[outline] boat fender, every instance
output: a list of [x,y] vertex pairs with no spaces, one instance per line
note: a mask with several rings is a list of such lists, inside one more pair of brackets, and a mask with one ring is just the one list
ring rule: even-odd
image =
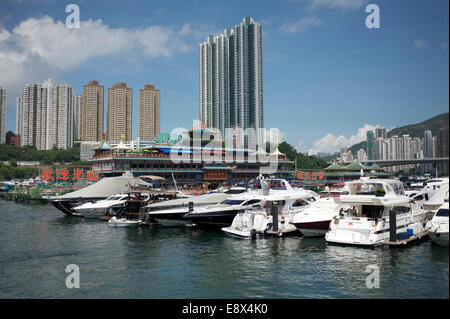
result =
[[256,229],[251,229],[250,232],[250,237],[253,239],[257,238],[258,234],[257,235]]

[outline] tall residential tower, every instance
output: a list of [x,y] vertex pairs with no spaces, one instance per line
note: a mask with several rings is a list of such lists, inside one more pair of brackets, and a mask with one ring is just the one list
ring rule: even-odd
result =
[[124,141],[128,141],[132,139],[132,88],[127,88],[126,83],[116,83],[112,88],[108,88],[107,97],[108,97],[107,104],[107,140],[112,142],[119,141],[124,137]]
[[80,140],[81,138],[81,107],[82,95],[78,94],[73,94],[72,96],[73,112],[73,139],[76,140]]
[[245,17],[240,24],[231,29],[226,29],[223,34],[208,37],[206,41],[199,45],[199,92],[200,120],[205,127],[218,129],[225,135],[225,129],[238,127],[242,129],[264,127],[263,80],[262,55],[262,26],[249,17]]
[[80,129],[80,135],[81,141],[89,141],[87,142],[101,141],[103,137],[104,108],[104,87],[99,85],[98,81],[90,81],[87,85],[83,86],[83,91],[81,100]]
[[6,88],[2,87],[0,87],[0,143],[6,143],[6,94]]
[[56,84],[50,79],[41,84],[25,83],[22,87],[21,96],[18,97],[17,102],[16,126],[17,132],[20,136],[20,146],[31,145],[41,150],[48,150],[54,148],[65,149],[73,147],[72,124],[72,86],[68,84]]
[[160,130],[160,90],[156,90],[153,85],[145,85],[144,89],[139,90],[139,139],[145,141],[152,140],[159,134]]

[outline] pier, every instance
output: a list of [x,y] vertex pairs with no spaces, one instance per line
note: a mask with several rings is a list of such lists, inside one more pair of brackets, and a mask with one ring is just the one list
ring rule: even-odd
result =
[[396,241],[387,240],[381,243],[380,245],[382,245],[390,247],[403,247],[408,245],[414,242],[416,242],[427,239],[429,234],[428,230],[423,232],[416,234],[418,235],[413,235],[407,239],[401,240],[394,240]]

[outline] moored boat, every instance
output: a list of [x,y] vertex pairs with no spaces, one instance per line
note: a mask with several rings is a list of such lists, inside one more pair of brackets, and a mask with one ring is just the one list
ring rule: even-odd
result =
[[146,213],[149,220],[158,223],[164,227],[176,227],[185,226],[188,221],[184,216],[195,209],[216,204],[225,200],[236,194],[244,193],[248,188],[238,187],[236,188],[231,188],[222,192],[221,191],[213,192],[188,198],[182,198],[159,203],[149,204],[146,208]]
[[330,223],[333,219],[336,216],[351,208],[350,205],[337,203],[333,197],[324,197],[326,198],[321,198],[303,211],[295,216],[292,221],[292,224],[296,226],[299,231],[306,237],[317,237],[324,236],[329,229]]
[[54,196],[49,199],[50,203],[65,214],[70,216],[85,217],[81,214],[74,210],[74,208],[88,202],[92,202],[106,199],[112,195],[123,193],[130,188],[142,185],[149,185],[140,179],[133,176],[129,171],[120,176],[110,177],[105,177],[93,184],[76,191],[59,196]]
[[442,205],[437,211],[431,220],[427,224],[427,228],[429,232],[430,239],[435,243],[440,246],[447,247],[449,246],[449,206],[448,202]]
[[113,206],[123,204],[126,200],[128,196],[127,194],[115,194],[103,200],[95,201],[82,204],[73,208],[74,211],[79,214],[86,218],[93,218],[102,216],[106,214],[109,209]]
[[[296,214],[297,214],[313,203],[319,198],[318,194],[313,192],[302,189],[293,189],[286,180],[278,180],[285,185],[285,189],[269,189],[266,181],[262,180],[261,185],[262,189],[260,193],[252,198],[260,200],[260,208],[248,209],[237,213],[230,226],[221,228],[225,233],[234,237],[249,238],[266,234],[272,234],[280,236],[297,231],[297,228],[291,223]],[[277,222],[274,221],[274,209],[277,209]]]
[[[396,228],[393,230],[398,238],[408,238],[414,235],[423,233],[425,230],[424,226],[427,221],[427,214],[420,204],[416,203],[405,195],[402,183],[397,180],[389,180],[360,178],[360,180],[349,183],[349,195],[343,195],[335,200],[339,203],[351,205],[352,209],[334,218],[330,225],[330,230],[326,233],[325,237],[328,243],[348,245],[375,246],[389,240],[391,235],[390,230],[391,225]],[[389,219],[395,216],[395,221]]]

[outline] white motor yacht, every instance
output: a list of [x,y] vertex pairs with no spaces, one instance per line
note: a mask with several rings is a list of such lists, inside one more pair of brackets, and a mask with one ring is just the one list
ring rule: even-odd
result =
[[425,185],[421,189],[415,192],[413,191],[406,191],[405,193],[410,197],[414,199],[414,201],[419,202],[425,202],[431,200],[431,199],[441,188],[449,185],[449,179],[448,177],[445,177],[441,178],[437,178],[428,180],[422,184],[424,184]]
[[[160,224],[164,227],[176,227],[185,226],[188,220],[184,216],[194,209],[216,204],[229,198],[234,194],[238,194],[246,191],[246,188],[233,189],[232,188],[223,192],[217,192],[196,196],[189,198],[182,198],[148,205],[145,209],[149,219]],[[191,207],[189,203],[193,203]]]
[[187,213],[184,217],[188,222],[189,225],[195,226],[220,227],[229,226],[238,212],[253,208],[260,207],[260,199],[255,198],[254,192],[250,192],[237,195],[233,195],[217,204],[194,208],[192,212]]
[[[297,231],[297,229],[291,222],[296,215],[316,201],[319,197],[318,193],[302,189],[293,189],[286,180],[278,180],[285,185],[285,189],[272,189],[268,188],[268,182],[264,180],[261,183],[262,190],[252,196],[252,200],[259,200],[261,208],[248,209],[244,211],[239,211],[234,218],[231,225],[222,229],[225,233],[234,237],[245,238],[250,238],[269,233],[281,236],[285,234]],[[277,227],[274,227],[273,210],[270,206],[275,203],[278,207],[278,220]]]
[[405,195],[402,183],[397,180],[390,180],[361,178],[359,181],[349,182],[349,195],[344,195],[336,199],[337,203],[347,204],[353,207],[350,210],[334,218],[330,225],[330,229],[325,236],[327,242],[332,243],[348,245],[356,245],[373,246],[378,245],[390,239],[390,218],[395,212],[396,220],[395,222],[397,238],[407,238],[425,231],[425,224],[427,221],[427,215],[421,204],[416,203]]
[[427,224],[427,228],[430,237],[433,242],[440,246],[447,247],[449,246],[449,204],[450,203],[446,202],[439,208],[431,220]]
[[128,194],[117,194],[109,197],[103,200],[96,201],[85,203],[81,205],[74,207],[75,212],[81,215],[86,218],[92,218],[99,217],[105,215],[109,208],[114,207],[112,206],[119,205],[125,203],[128,197]]
[[432,215],[431,220],[427,223],[426,227],[429,232],[429,235],[432,241],[441,246],[448,246],[448,237],[449,219],[448,215],[449,187],[449,183],[441,186],[435,194],[430,200],[423,203],[425,210],[429,211]]
[[335,201],[335,197],[322,197],[293,218],[292,222],[305,237],[317,237],[324,236],[329,229],[330,223],[333,219],[333,217],[338,216],[340,211],[342,213],[352,207],[347,204],[338,203]]

